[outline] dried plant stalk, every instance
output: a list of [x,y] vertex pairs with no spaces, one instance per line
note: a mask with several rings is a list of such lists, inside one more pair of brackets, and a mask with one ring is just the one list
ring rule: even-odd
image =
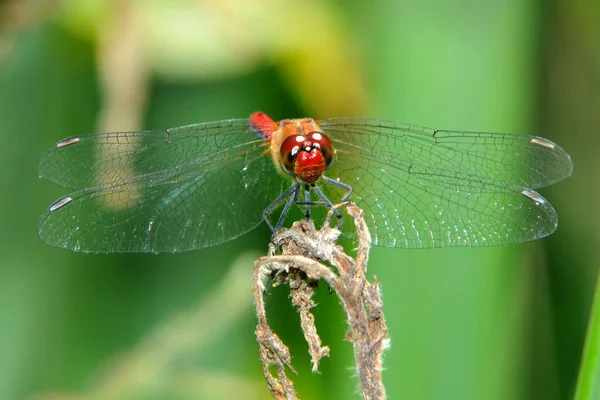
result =
[[[351,202],[336,207],[346,206],[348,213],[355,223],[358,241],[357,256],[353,258],[345,254],[341,246],[335,244],[341,233],[330,226],[331,212],[320,230],[316,230],[311,220],[298,221],[289,229],[283,229],[275,235],[270,245],[268,256],[258,259],[255,263],[253,290],[258,321],[256,332],[264,374],[271,392],[276,399],[298,399],[292,383],[286,374],[286,367],[295,374],[291,364],[291,356],[288,348],[271,329],[267,323],[264,296],[267,281],[275,285],[286,285],[290,287],[292,303],[299,311],[302,329],[308,343],[314,372],[318,370],[319,361],[329,354],[329,348],[322,345],[310,310],[315,304],[311,298],[319,280],[323,278],[340,299],[348,324],[347,340],[353,344],[357,374],[363,399],[385,399],[385,390],[382,380],[382,353],[389,343],[387,327],[385,323],[379,287],[376,276],[371,284],[365,279],[371,240],[361,209]],[[277,377],[273,376],[270,371],[271,365],[277,369]]]

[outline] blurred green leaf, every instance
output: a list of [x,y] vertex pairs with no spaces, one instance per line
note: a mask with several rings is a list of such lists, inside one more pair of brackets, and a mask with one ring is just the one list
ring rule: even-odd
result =
[[587,337],[579,375],[575,400],[596,400],[600,398],[600,276],[599,274],[597,282],[593,305],[591,311],[587,333]]

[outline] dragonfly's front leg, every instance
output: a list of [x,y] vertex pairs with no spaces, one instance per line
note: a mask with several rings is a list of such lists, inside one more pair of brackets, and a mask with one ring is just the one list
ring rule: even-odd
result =
[[[296,181],[292,186],[283,193],[274,201],[263,211],[263,218],[266,223],[274,234],[281,229],[291,206],[292,202],[298,198],[298,194],[300,187],[300,183]],[[269,218],[270,214],[284,201],[286,201],[282,212],[275,227],[270,223]]]

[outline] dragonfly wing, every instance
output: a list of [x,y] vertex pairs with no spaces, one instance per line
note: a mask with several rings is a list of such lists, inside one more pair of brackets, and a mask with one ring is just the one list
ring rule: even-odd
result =
[[[364,209],[374,244],[387,247],[424,248],[455,246],[489,246],[523,242],[550,235],[557,227],[556,213],[550,204],[530,187],[544,186],[569,175],[572,167],[569,156],[557,146],[552,149],[547,144],[532,144],[531,138],[522,139],[518,136],[489,134],[485,141],[475,134],[471,134],[474,143],[469,144],[465,139],[442,141],[431,131],[432,135],[423,134],[425,129],[400,124],[391,130],[368,119],[351,125],[345,120],[324,121],[322,126],[336,147],[336,160],[326,175],[354,187],[353,200]],[[334,202],[341,197],[338,189],[324,186]],[[500,147],[496,151],[490,143],[498,142]],[[463,133],[456,133],[458,138],[468,137]],[[504,151],[513,155],[501,156]]]
[[320,125],[337,147],[339,142],[351,147],[354,152],[369,158],[376,158],[384,162],[394,163],[400,160],[409,164],[425,165],[472,175],[493,178],[533,189],[544,187],[569,177],[572,172],[573,166],[570,156],[558,145],[546,139],[532,136],[497,133],[469,132],[439,130],[413,125],[368,119],[350,118],[324,120]]
[[39,164],[39,176],[65,187],[76,189],[83,189],[113,182],[128,180],[141,175],[202,163],[205,159],[227,153],[232,148],[253,139],[258,143],[263,142],[249,126],[247,119],[236,119],[190,125],[166,130],[129,132],[101,133],[71,137],[60,141],[43,155]]
[[[154,161],[168,169],[147,168],[154,171],[143,174],[113,176],[111,180],[99,179],[100,184],[76,192],[59,200],[47,209],[39,223],[39,234],[43,241],[54,246],[78,251],[93,252],[177,252],[213,246],[236,237],[250,230],[261,222],[263,209],[281,192],[284,180],[274,169],[271,158],[263,155],[265,150],[261,140],[249,140],[240,130],[236,135],[229,135],[226,149],[220,143],[216,152],[201,152],[193,163],[187,161],[173,167],[159,161],[165,150],[153,153]],[[139,165],[150,165],[150,157],[144,152],[132,152],[134,157],[145,160],[146,164],[134,163],[136,172],[140,171]],[[171,152],[171,147],[161,147],[169,150],[168,155],[173,156],[185,146],[180,145]],[[98,168],[89,163],[90,168]]]

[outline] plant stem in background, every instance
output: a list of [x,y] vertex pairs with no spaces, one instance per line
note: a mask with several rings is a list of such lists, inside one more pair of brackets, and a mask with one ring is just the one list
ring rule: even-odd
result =
[[587,337],[581,364],[575,397],[575,400],[591,400],[600,398],[600,274],[597,281],[594,299],[590,315],[587,333]]

